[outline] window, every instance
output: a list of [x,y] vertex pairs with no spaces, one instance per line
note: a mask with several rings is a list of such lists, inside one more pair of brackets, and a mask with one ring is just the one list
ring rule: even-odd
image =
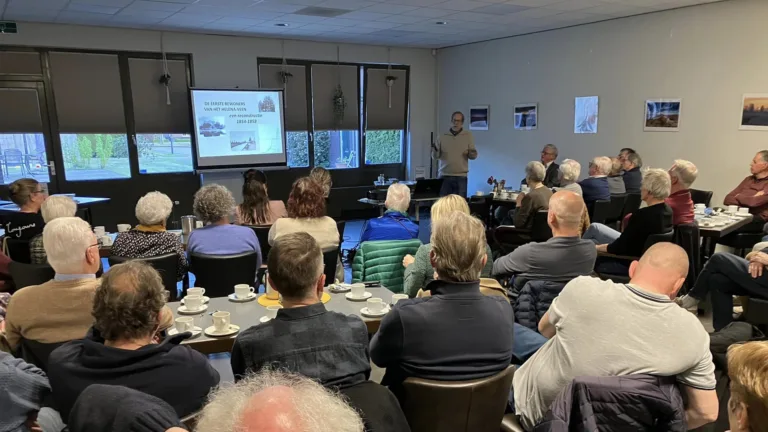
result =
[[290,167],[310,167],[309,161],[308,146],[309,141],[308,136],[308,132],[288,131],[286,134],[287,165]]
[[[312,98],[314,125],[314,160],[315,166],[336,169],[359,168],[360,151],[359,120],[360,116],[359,67],[346,65],[330,65],[320,64],[312,66]],[[345,106],[342,112],[336,102],[340,91],[343,95]]]
[[26,88],[10,87],[0,88],[0,184],[8,184],[20,178],[31,177],[46,183],[50,181],[47,164],[48,160],[43,132],[38,90],[34,86]]
[[402,154],[404,134],[406,127],[406,116],[407,100],[406,96],[407,80],[406,71],[395,69],[390,70],[369,68],[367,72],[366,91],[366,106],[365,161],[366,165],[396,164],[403,162]]
[[357,131],[346,131],[316,131],[314,138],[314,165],[330,169],[339,169],[358,168],[358,164],[359,135]]
[[191,134],[136,134],[138,152],[139,168],[139,174],[173,173],[176,172],[189,172],[193,171],[191,140]]
[[308,100],[307,102],[306,66],[263,64],[259,66],[259,78],[261,88],[270,89],[284,89],[284,98],[286,141],[287,165],[291,167],[309,167]]
[[67,181],[76,181],[110,179],[131,178],[128,150],[127,136],[123,134],[81,134],[60,134],[65,176]]
[[375,165],[401,163],[402,159],[403,138],[404,130],[367,130],[365,137],[365,161],[366,165]]

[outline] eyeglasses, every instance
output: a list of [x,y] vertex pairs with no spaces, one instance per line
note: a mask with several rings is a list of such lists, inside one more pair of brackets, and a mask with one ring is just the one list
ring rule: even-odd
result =
[[453,118],[452,121],[454,123],[463,123],[463,119],[457,118]]
[[553,152],[542,151],[541,154],[544,155],[552,156],[556,154]]
[[100,246],[98,242],[89,246],[88,246],[87,250],[88,249],[92,247],[96,247]]
[[39,189],[41,190],[36,190],[32,192],[34,194],[47,193],[47,190],[45,189]]

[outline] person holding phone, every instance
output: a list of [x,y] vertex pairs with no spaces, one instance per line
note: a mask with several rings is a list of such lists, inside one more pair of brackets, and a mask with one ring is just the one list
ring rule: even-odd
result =
[[439,177],[443,179],[440,195],[444,196],[454,194],[467,198],[467,185],[468,161],[476,159],[478,155],[472,133],[463,129],[465,118],[463,112],[457,111],[452,114],[452,126],[448,132],[439,137],[437,143],[432,143],[432,158],[439,161]]

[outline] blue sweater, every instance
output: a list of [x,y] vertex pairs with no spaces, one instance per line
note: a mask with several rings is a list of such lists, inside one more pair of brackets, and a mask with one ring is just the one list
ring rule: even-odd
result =
[[257,269],[261,266],[262,261],[260,245],[254,231],[250,228],[242,226],[229,225],[209,225],[195,230],[190,234],[187,246],[187,253],[193,253],[215,255],[233,255],[253,251],[257,251]]
[[598,200],[610,200],[611,196],[610,189],[607,177],[590,177],[578,182],[582,189],[582,195],[585,203],[591,203]]
[[383,216],[367,221],[363,232],[361,236],[361,242],[369,241],[392,240],[408,240],[418,238],[419,226],[413,222],[405,215],[397,211],[387,211]]

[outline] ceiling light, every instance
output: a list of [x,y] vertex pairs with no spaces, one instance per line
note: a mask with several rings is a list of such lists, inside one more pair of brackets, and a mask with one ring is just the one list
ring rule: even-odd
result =
[[290,26],[286,23],[276,23],[275,26],[280,27],[287,27]]
[[448,23],[445,21],[438,21],[434,24],[439,25],[445,25]]

